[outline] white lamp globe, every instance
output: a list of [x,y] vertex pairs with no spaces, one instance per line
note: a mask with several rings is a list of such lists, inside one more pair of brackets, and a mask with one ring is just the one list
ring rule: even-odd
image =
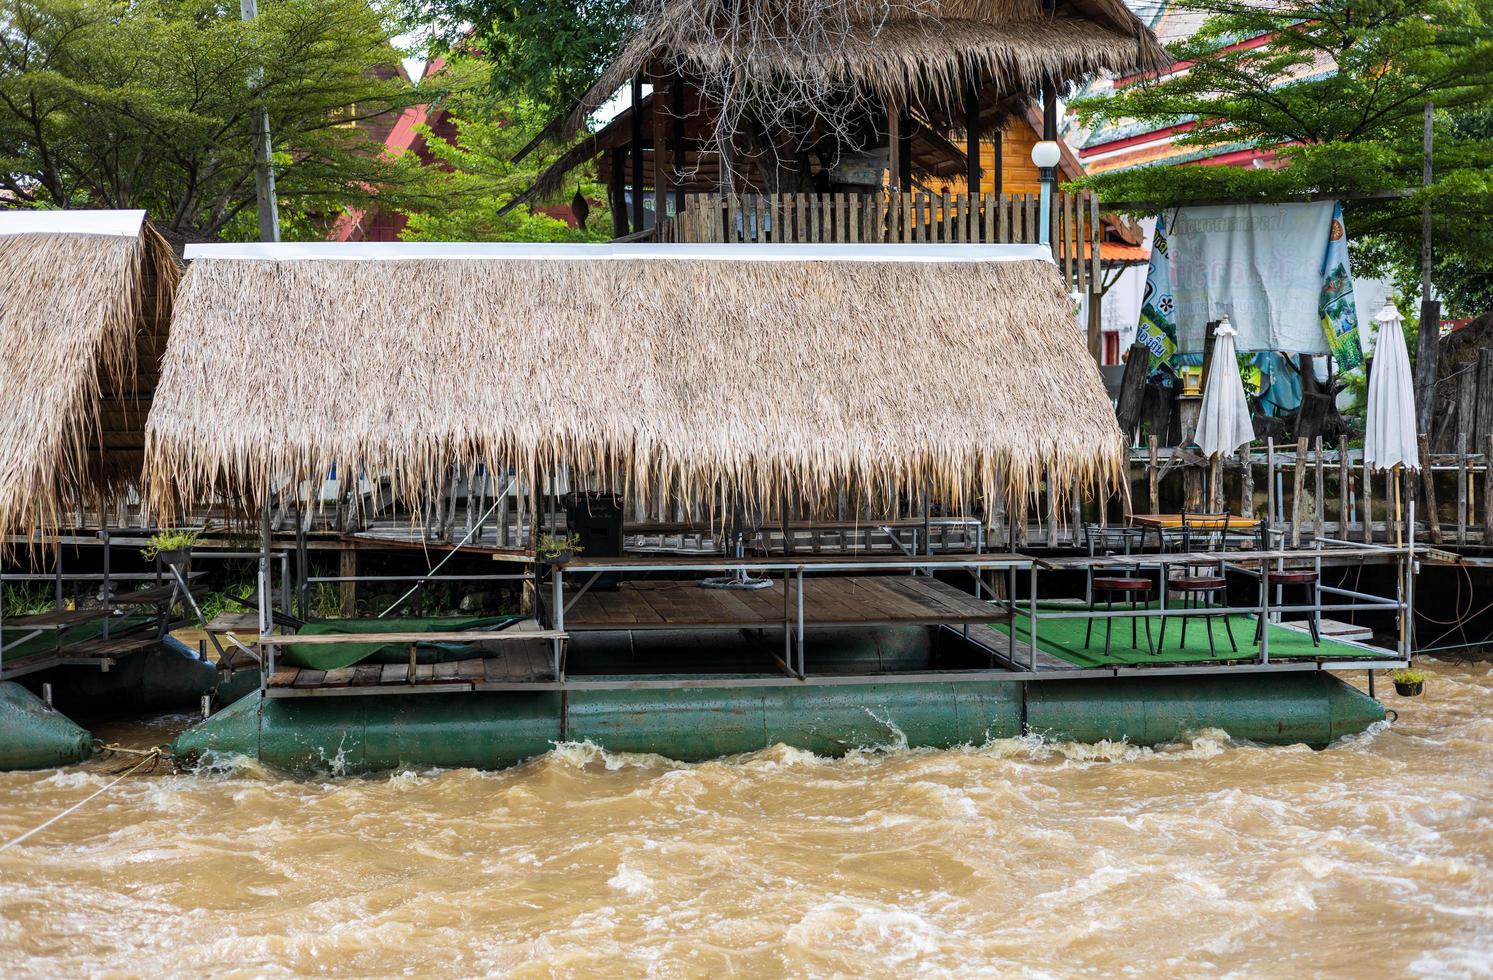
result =
[[1057,166],[1061,158],[1061,150],[1059,145],[1056,141],[1044,140],[1036,143],[1033,147],[1031,157],[1033,164],[1039,168],[1051,168]]

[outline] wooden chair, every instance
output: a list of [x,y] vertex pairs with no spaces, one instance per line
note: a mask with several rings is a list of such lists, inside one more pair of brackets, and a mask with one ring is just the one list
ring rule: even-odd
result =
[[[1087,569],[1088,587],[1088,612],[1096,614],[1099,597],[1104,596],[1107,611],[1113,611],[1117,596],[1122,602],[1128,602],[1131,611],[1139,611],[1141,602],[1149,602],[1156,589],[1156,581],[1141,575],[1138,564],[1107,569],[1104,575],[1096,575],[1092,565]],[[1106,556],[1116,554],[1113,548],[1119,547],[1124,555],[1133,554],[1143,539],[1144,533],[1140,528],[1118,527],[1102,527],[1089,523],[1085,527],[1089,558],[1098,557],[1100,547]],[[1144,619],[1149,654],[1155,656],[1149,617],[1131,617],[1132,633],[1132,648],[1138,648],[1138,634],[1137,619]],[[1110,649],[1113,619],[1107,615],[1104,652],[1107,657]],[[1090,646],[1094,617],[1086,619],[1084,649]]]
[[[1227,606],[1227,581],[1222,561],[1216,560],[1188,562],[1180,565],[1180,574],[1169,579],[1167,585],[1169,591],[1181,593],[1184,607],[1195,612],[1181,617],[1181,636],[1179,648],[1185,648],[1188,620],[1199,618],[1205,622],[1210,657],[1217,657],[1213,631],[1213,620],[1222,617],[1232,652],[1238,651],[1228,615],[1214,610],[1217,595],[1222,592]],[[1220,552],[1228,549],[1231,515],[1187,515],[1183,513],[1181,547],[1183,552]],[[1163,647],[1168,617],[1162,617],[1158,647]]]

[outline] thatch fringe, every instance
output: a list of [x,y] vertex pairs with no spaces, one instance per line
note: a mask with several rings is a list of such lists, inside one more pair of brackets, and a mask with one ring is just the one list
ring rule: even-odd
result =
[[1124,445],[1056,268],[1045,262],[982,263],[678,260],[263,260],[204,258],[193,261],[178,299],[172,334],[147,432],[146,485],[149,501],[169,515],[214,494],[245,494],[262,507],[275,491],[324,476],[331,466],[391,477],[398,495],[416,503],[438,492],[451,466],[487,465],[490,472],[556,473],[562,468],[637,495],[663,494],[717,514],[739,497],[756,513],[773,513],[786,492],[828,511],[842,490],[885,513],[918,492],[965,510],[1002,491],[1010,502],[1034,495],[1046,476],[1062,495],[1075,479],[1084,493],[1119,483]]
[[[569,136],[582,128],[590,115],[637,73],[657,61],[698,80],[729,78],[731,86],[769,87],[786,79],[814,79],[854,96],[870,96],[892,105],[920,104],[929,109],[959,105],[966,82],[975,78],[1000,89],[1003,95],[1036,91],[1044,81],[1062,85],[1106,71],[1118,73],[1161,69],[1171,61],[1152,33],[1117,0],[1100,0],[1074,5],[1049,18],[1039,3],[944,2],[926,3],[911,0],[883,5],[842,0],[852,20],[825,46],[802,49],[787,43],[762,44],[760,34],[791,37],[790,25],[778,25],[778,31],[742,32],[753,40],[741,42],[719,32],[720,9],[714,0],[677,0],[663,5],[625,40],[614,60],[575,106],[555,136]],[[857,6],[867,7],[864,20],[854,21]]]
[[54,532],[66,510],[96,503],[139,480],[140,449],[113,445],[101,414],[105,396],[134,430],[143,432],[146,406],[139,404],[134,382],[139,349],[154,350],[154,341],[141,336],[164,325],[180,270],[167,242],[146,223],[140,235],[28,234],[0,236],[0,399],[0,535]]

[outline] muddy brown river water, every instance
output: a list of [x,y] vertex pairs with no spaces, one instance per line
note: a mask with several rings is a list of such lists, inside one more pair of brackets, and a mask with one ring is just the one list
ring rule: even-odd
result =
[[[1359,977],[1487,975],[1493,968],[1493,668],[1436,664],[1423,699],[1384,698],[1400,720],[1322,751],[1236,744],[1214,731],[1162,750],[1010,740],[954,751],[880,751],[827,760],[783,747],[696,766],[567,744],[513,771],[408,771],[376,778],[293,781],[247,766],[130,778],[27,842],[0,852],[0,957],[6,976],[387,975],[656,976],[1005,975],[1270,976],[1329,973]],[[97,762],[71,771],[0,774],[0,840],[10,840],[109,782],[110,766]],[[146,745],[163,734],[153,726],[105,732]]]

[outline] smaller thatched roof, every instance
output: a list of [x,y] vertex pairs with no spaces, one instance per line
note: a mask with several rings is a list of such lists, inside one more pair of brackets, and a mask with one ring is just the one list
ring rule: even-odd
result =
[[[834,30],[834,43],[824,51],[804,52],[789,44],[761,44],[761,30],[733,31],[724,24],[734,10],[749,11],[738,16],[771,17],[757,6],[723,7],[715,0],[674,0],[663,5],[624,40],[616,57],[551,136],[566,137],[580,129],[588,117],[634,76],[645,71],[676,72],[684,77],[730,77],[733,86],[770,85],[785,78],[814,79],[893,105],[917,105],[927,110],[961,104],[966,84],[977,84],[988,101],[1001,102],[1019,94],[1034,95],[1044,83],[1062,86],[1104,72],[1124,73],[1164,68],[1171,60],[1152,33],[1120,0],[1059,0],[1051,13],[1042,0],[938,0],[934,2],[826,5],[825,17],[847,15],[853,19]],[[855,21],[858,11],[870,19]]]
[[712,501],[736,489],[769,510],[784,490],[824,503],[840,488],[878,506],[926,488],[941,499],[964,505],[997,491],[1028,494],[1046,472],[1061,493],[1074,478],[1087,488],[1119,478],[1124,444],[1051,256],[1040,246],[575,246],[402,244],[376,245],[256,245],[192,247],[147,435],[147,490],[167,510],[218,492],[265,503],[275,489],[315,477],[334,464],[389,475],[412,500],[440,485],[447,466],[485,463],[494,472],[570,469],[645,494],[661,487],[686,499]]
[[145,220],[144,211],[0,211],[0,439],[0,535],[55,529],[64,508],[97,499],[101,493],[139,481],[144,425],[179,269],[168,245]]

